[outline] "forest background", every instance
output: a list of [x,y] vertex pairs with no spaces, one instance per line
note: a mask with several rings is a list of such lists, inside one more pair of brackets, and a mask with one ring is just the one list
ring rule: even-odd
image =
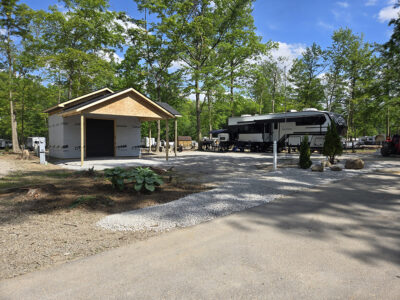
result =
[[[228,117],[244,114],[262,114],[287,111],[291,109],[317,108],[342,114],[347,120],[349,137],[382,134],[388,135],[400,132],[400,18],[398,13],[389,23],[391,33],[385,43],[373,43],[365,41],[363,33],[354,33],[351,28],[345,27],[334,30],[329,45],[323,48],[315,42],[308,46],[294,59],[274,54],[281,44],[272,40],[265,42],[258,32],[253,19],[254,0],[134,0],[141,18],[133,18],[124,12],[111,9],[108,0],[62,0],[45,10],[33,9],[17,0],[0,0],[0,138],[12,139],[15,151],[30,136],[48,136],[47,115],[43,111],[47,108],[72,98],[106,87],[115,91],[132,87],[154,100],[169,103],[184,115],[178,121],[179,134],[199,140],[211,130],[226,127]],[[154,133],[158,130],[156,122],[144,122],[141,127],[144,137],[150,125]],[[389,1],[395,10],[399,12],[400,0]],[[165,124],[161,122],[160,133],[162,138],[165,133]]]

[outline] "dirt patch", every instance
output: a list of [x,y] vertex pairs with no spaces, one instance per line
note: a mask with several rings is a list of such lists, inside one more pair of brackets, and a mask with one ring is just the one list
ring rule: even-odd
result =
[[[129,184],[124,192],[114,191],[111,185],[99,172],[77,172],[61,169],[55,166],[42,166],[34,161],[16,161],[17,171],[12,172],[0,179],[0,278],[8,278],[23,274],[44,267],[93,254],[152,236],[157,233],[151,231],[139,232],[110,232],[95,226],[96,222],[106,215],[166,203],[196,192],[201,192],[207,188],[201,186],[181,183],[178,177],[169,171],[161,170],[154,170],[160,173],[164,180],[164,185],[153,193],[137,192]],[[14,160],[13,156],[7,158],[3,156],[0,160]]]

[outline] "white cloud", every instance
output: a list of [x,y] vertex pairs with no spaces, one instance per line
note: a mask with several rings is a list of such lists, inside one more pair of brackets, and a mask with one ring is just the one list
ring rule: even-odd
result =
[[114,52],[108,53],[110,52],[105,52],[101,50],[97,52],[97,55],[101,58],[108,62],[111,62],[112,60],[116,63],[121,63],[123,59],[116,53]]
[[349,7],[349,3],[347,2],[343,2],[345,1],[341,2],[336,2],[336,4],[344,8],[348,8]]
[[390,21],[391,19],[398,18],[399,16],[400,11],[400,7],[396,8],[393,7],[393,5],[390,5],[380,10],[379,13],[378,18],[380,22]]
[[271,52],[272,57],[276,59],[280,57],[286,58],[290,61],[292,61],[300,56],[306,49],[306,45],[302,44],[290,44],[283,42],[278,42],[279,48],[275,49],[274,48]]
[[377,4],[377,0],[368,0],[365,4],[365,6],[375,6]]
[[123,27],[125,31],[127,31],[131,29],[139,29],[144,30],[144,28],[142,28],[136,24],[132,22],[128,21],[123,21],[119,19],[116,19],[115,22]]
[[1,29],[0,27],[0,35],[6,35],[6,29]]
[[173,61],[171,64],[171,65],[168,69],[169,72],[174,72],[178,70],[182,69],[186,67],[188,67],[188,66],[185,62],[181,60],[176,60],[178,61]]
[[316,24],[320,27],[326,29],[333,30],[334,28],[334,26],[330,24],[326,23],[322,21],[320,21]]

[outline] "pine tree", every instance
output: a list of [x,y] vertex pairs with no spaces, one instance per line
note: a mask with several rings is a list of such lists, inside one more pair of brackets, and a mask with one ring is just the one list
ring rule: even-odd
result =
[[300,146],[300,153],[299,164],[300,168],[304,169],[308,169],[312,164],[312,162],[310,158],[311,153],[308,140],[308,136],[306,134],[303,139]]
[[340,155],[342,154],[343,150],[343,149],[340,137],[336,128],[335,123],[330,124],[332,125],[328,125],[328,127],[323,147],[323,154],[327,156],[328,156],[330,163],[334,163],[335,156]]

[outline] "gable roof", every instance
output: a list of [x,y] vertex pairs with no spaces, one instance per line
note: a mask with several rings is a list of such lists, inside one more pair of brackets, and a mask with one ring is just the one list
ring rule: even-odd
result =
[[181,117],[180,113],[172,107],[166,103],[160,102],[155,102],[151,100],[147,97],[136,90],[132,88],[128,88],[117,92],[113,92],[109,89],[105,89],[94,92],[71,100],[60,104],[52,108],[46,110],[45,112],[50,113],[58,113],[64,116],[79,114],[85,111],[91,112],[93,108],[98,107],[98,105],[104,104],[117,98],[126,95],[133,94],[152,107],[160,111],[165,115],[171,118]]
[[112,94],[114,92],[110,89],[108,88],[105,88],[98,90],[84,95],[79,97],[74,98],[47,109],[43,112],[48,113],[55,112],[64,108],[70,107],[77,104],[78,103],[82,103],[88,101],[88,100],[96,98],[100,96],[104,96],[108,94]]
[[180,113],[167,103],[163,102],[156,102],[158,105],[162,107],[166,110],[172,114],[176,117],[181,117],[182,115]]

